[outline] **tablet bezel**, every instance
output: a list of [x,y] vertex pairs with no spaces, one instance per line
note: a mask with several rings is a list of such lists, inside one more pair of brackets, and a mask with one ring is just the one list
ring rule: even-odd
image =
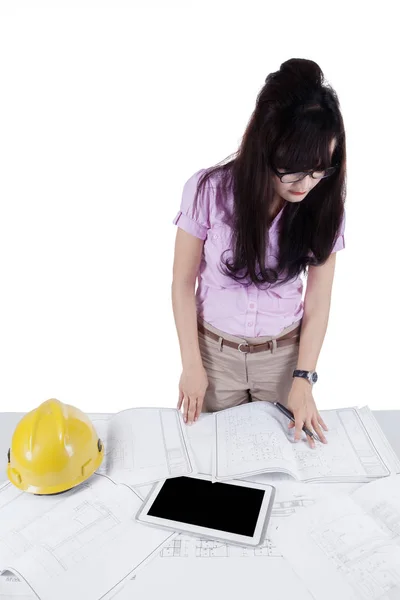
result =
[[[185,523],[148,515],[147,513],[164,484],[167,479],[163,479],[155,484],[144,500],[142,505],[135,517],[135,520],[143,524],[195,536],[214,540],[235,545],[255,547],[261,546],[265,542],[265,537],[269,522],[276,492],[275,487],[269,484],[262,484],[238,479],[221,482],[214,482],[223,485],[233,485],[258,489],[265,491],[264,497],[260,509],[254,533],[252,537],[242,535]],[[185,477],[212,481],[212,477],[201,474],[186,476]]]

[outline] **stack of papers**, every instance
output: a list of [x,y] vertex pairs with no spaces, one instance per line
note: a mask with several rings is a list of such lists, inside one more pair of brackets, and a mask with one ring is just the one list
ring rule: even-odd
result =
[[[387,482],[393,498],[400,500],[393,481],[399,482],[400,463],[368,408],[321,412],[329,428],[327,445],[319,444],[312,450],[304,440],[295,444],[287,420],[274,406],[261,401],[214,413],[204,414],[191,426],[186,425],[179,410],[170,408],[135,408],[113,415],[91,415],[92,421],[105,446],[105,458],[100,470],[82,485],[61,495],[41,497],[21,492],[9,483],[0,488],[0,599],[69,600],[73,597],[79,600],[150,598],[162,593],[169,581],[174,586],[174,599],[187,598],[189,585],[191,597],[200,599],[212,591],[226,569],[224,592],[236,598],[247,592],[258,592],[263,584],[276,599],[285,598],[288,590],[300,600],[331,597],[320,593],[317,583],[311,586],[309,575],[296,560],[288,546],[294,542],[303,545],[302,534],[292,533],[305,514],[309,515],[304,523],[313,522],[312,510],[329,512],[332,495],[342,494],[338,510],[350,509],[345,501],[360,504],[358,490],[375,489]],[[263,547],[250,549],[174,533],[137,523],[134,517],[154,483],[166,478],[197,474],[212,475],[213,480],[244,479],[276,486],[276,497],[268,532]],[[369,531],[376,532],[376,561],[383,551],[400,565],[398,544],[388,541],[393,534],[383,520]],[[344,599],[365,598],[391,600],[400,596],[346,596],[348,584],[354,590],[353,580],[348,576],[337,588]],[[238,581],[230,576],[236,564],[242,574],[241,581],[248,583],[242,591]],[[340,557],[341,534],[328,538]],[[393,502],[379,512],[393,523]],[[332,566],[328,551],[323,574],[330,578]],[[312,552],[315,539],[312,532],[306,543]],[[285,580],[285,596],[280,594]],[[371,509],[373,516],[378,510],[375,505]],[[199,581],[199,559],[202,576]],[[342,562],[338,571],[342,577]]]

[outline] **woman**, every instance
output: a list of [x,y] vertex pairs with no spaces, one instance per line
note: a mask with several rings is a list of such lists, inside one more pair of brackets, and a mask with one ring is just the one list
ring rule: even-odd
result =
[[[191,424],[202,411],[215,411],[256,400],[279,401],[294,413],[295,441],[299,441],[304,425],[326,443],[323,430],[327,430],[313,399],[312,387],[317,378],[315,370],[327,327],[335,265],[336,252],[344,247],[346,156],[344,125],[336,92],[323,82],[323,73],[314,61],[302,59],[290,59],[281,65],[279,71],[269,74],[257,98],[256,105],[236,155],[228,163],[197,171],[185,182],[180,209],[173,222],[178,226],[175,247],[172,292],[174,316],[179,340],[183,369],[179,384],[178,409],[183,408],[185,422]],[[303,275],[308,278],[303,300]],[[314,438],[307,436],[310,446],[315,447]]]

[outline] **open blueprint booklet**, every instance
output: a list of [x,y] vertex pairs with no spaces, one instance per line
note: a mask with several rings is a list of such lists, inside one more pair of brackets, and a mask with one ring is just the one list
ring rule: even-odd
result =
[[398,600],[400,596],[400,476],[396,475],[362,486],[350,495],[342,495],[322,500],[304,510],[299,514],[292,515],[275,530],[271,534],[279,549],[316,599],[333,600]]
[[187,434],[187,427],[183,420],[182,413],[174,408],[131,408],[115,414],[96,414],[90,417],[99,436],[104,442],[105,453],[103,463],[97,472],[106,475],[116,482],[136,486],[158,482],[160,480],[180,476],[197,474],[197,468],[195,460]]
[[315,448],[310,448],[305,438],[294,444],[294,429],[288,429],[289,421],[272,403],[257,401],[213,413],[215,428],[212,474],[214,481],[248,477],[260,473],[283,472],[302,482],[366,482],[400,472],[400,463],[368,407],[320,411],[329,430],[325,433],[328,443],[324,444],[317,440]]

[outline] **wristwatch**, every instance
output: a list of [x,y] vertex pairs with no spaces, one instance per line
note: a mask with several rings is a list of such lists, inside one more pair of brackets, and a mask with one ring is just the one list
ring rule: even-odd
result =
[[317,372],[315,371],[310,371],[295,369],[293,372],[293,377],[298,377],[303,378],[308,380],[311,385],[313,385],[317,382],[318,378]]

